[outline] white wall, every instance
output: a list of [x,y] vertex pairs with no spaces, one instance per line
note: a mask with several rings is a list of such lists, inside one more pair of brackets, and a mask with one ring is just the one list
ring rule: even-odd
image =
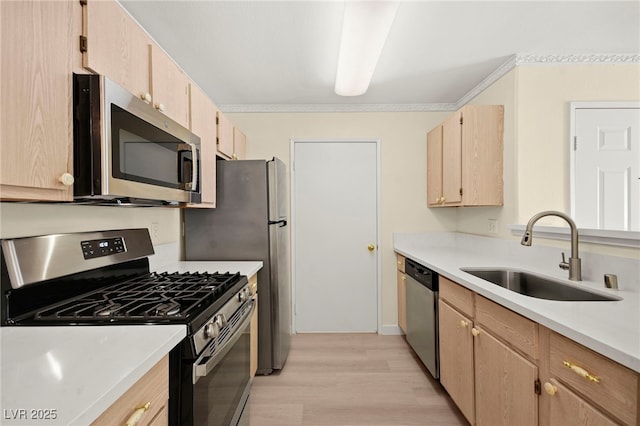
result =
[[[382,325],[397,325],[396,271],[392,237],[393,232],[415,232],[437,230],[455,230],[457,209],[428,209],[426,205],[426,133],[446,117],[448,113],[238,113],[229,115],[230,119],[247,134],[247,157],[254,159],[267,159],[275,156],[290,164],[290,139],[381,139],[381,181],[380,196],[381,210],[380,225],[381,231],[380,240],[382,284]],[[331,166],[327,165],[327,172],[331,172]]]
[[518,163],[518,173],[519,177],[517,193],[527,195],[521,197],[516,219],[518,223],[524,223],[534,214],[541,210],[554,209],[568,212],[570,208],[569,161],[569,103],[573,101],[636,101],[640,99],[640,64],[586,64],[582,65],[541,66],[522,66],[518,68],[516,85],[518,104],[517,117]]
[[[570,147],[569,103],[573,101],[640,101],[640,64],[580,64],[575,65],[535,66],[521,66],[516,69],[516,91],[517,105],[516,120],[517,164],[516,168],[518,201],[513,223],[525,224],[534,213],[544,210],[570,211],[569,151]],[[640,258],[640,250],[592,244],[581,244],[581,250],[605,254],[635,258]],[[542,225],[567,226],[561,219],[546,218],[538,222]],[[542,244],[566,246],[566,242],[546,241]]]
[[151,228],[153,223],[157,223],[157,232],[151,234],[154,245],[181,241],[180,210],[176,208],[144,207],[114,207],[56,204],[14,203],[0,203],[0,238],[10,238],[60,233],[130,228]]
[[[503,104],[505,108],[504,153],[504,206],[500,208],[487,207],[458,209],[457,231],[488,236],[496,236],[488,233],[488,219],[498,219],[498,238],[519,239],[520,235],[513,236],[508,227],[514,224],[525,224],[533,214],[543,210],[557,210],[569,213],[570,196],[569,179],[569,103],[573,101],[585,101],[640,100],[640,66],[636,64],[582,64],[578,65],[538,65],[520,66],[508,73],[472,100],[470,104]],[[639,249],[582,243],[581,251],[636,258],[640,256]],[[537,244],[566,247],[566,242],[536,238]],[[568,226],[561,219],[545,218],[539,224],[557,226]]]

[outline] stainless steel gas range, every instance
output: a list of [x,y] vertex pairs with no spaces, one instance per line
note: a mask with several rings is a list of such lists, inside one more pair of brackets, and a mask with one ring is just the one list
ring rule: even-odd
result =
[[71,326],[94,325],[115,326],[129,324],[185,324],[188,336],[169,353],[169,425],[233,425],[248,424],[248,401],[250,381],[250,337],[249,333],[250,319],[255,307],[246,277],[237,273],[156,273],[150,271],[148,257],[154,253],[147,229],[130,229],[82,233],[62,234],[1,240],[1,323],[2,327],[19,326]]

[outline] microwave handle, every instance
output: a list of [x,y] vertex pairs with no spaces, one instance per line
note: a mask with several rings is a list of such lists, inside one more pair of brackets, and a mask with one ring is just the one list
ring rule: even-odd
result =
[[[198,186],[198,165],[199,161],[198,154],[198,150],[196,146],[192,144],[181,144],[178,151],[179,153],[179,162],[178,166],[179,172],[179,178],[180,182],[184,184],[184,189],[192,191],[196,190]],[[183,152],[190,152],[191,154],[192,165],[191,180],[190,182],[183,182],[183,169],[182,165],[183,161]]]

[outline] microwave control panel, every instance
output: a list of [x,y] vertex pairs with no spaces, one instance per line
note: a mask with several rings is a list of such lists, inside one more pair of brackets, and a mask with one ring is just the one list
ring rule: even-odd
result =
[[113,237],[115,238],[110,238],[94,240],[81,241],[81,246],[83,254],[85,260],[126,252],[124,241],[123,237]]

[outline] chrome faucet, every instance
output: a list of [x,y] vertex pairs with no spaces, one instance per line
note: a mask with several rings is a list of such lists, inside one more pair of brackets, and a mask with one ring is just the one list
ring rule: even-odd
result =
[[562,212],[554,211],[544,211],[534,215],[529,221],[521,241],[521,244],[525,246],[531,246],[532,242],[533,225],[541,218],[547,216],[556,216],[562,218],[569,224],[571,231],[571,256],[568,263],[565,261],[563,252],[563,260],[559,265],[560,269],[569,269],[569,279],[575,281],[581,281],[581,260],[578,256],[578,231],[575,222],[568,216]]

